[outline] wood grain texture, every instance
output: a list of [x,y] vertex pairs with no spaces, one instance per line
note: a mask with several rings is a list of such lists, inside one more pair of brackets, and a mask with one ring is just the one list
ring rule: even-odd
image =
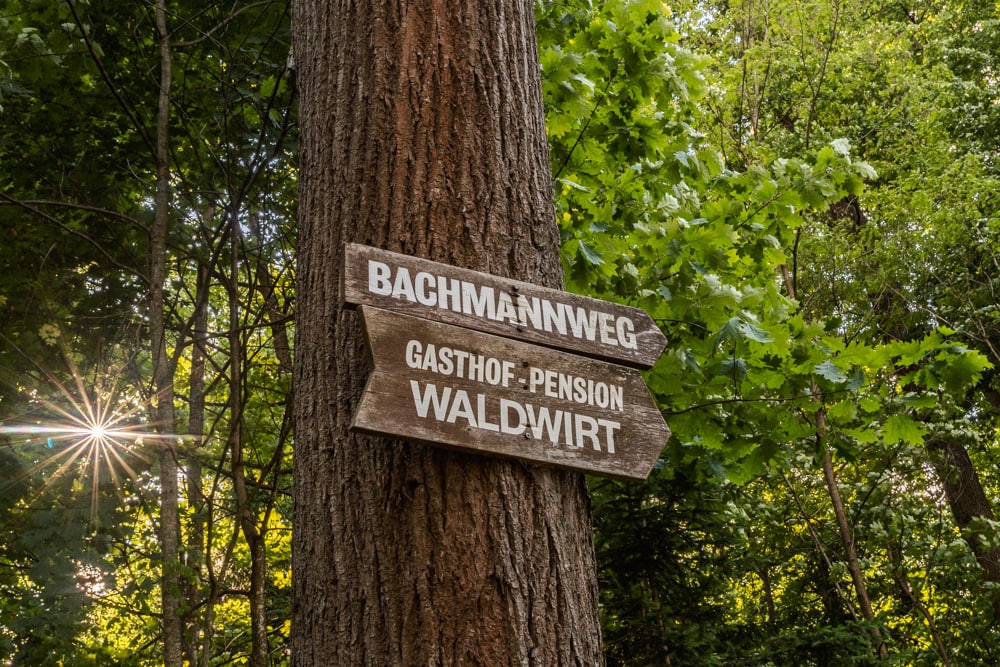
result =
[[369,307],[362,307],[363,320],[375,366],[351,427],[454,448],[624,479],[641,480],[648,476],[670,433],[638,370],[486,334]]

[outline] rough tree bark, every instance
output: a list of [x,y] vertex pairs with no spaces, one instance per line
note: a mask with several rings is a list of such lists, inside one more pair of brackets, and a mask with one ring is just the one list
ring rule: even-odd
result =
[[589,503],[582,476],[347,432],[369,368],[356,316],[339,303],[338,286],[343,243],[354,241],[554,287],[562,284],[530,0],[371,2],[296,0],[292,15],[300,99],[301,159],[295,373],[295,533],[293,539],[293,660],[295,665],[553,665],[602,663]]

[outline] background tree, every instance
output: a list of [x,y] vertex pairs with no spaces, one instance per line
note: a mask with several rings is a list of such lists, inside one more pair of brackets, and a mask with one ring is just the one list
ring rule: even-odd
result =
[[[2,488],[13,509],[10,524],[53,502],[59,486],[30,484],[27,477],[52,472],[69,486],[67,498],[94,499],[79,542],[59,545],[76,586],[76,615],[120,630],[111,634],[48,633],[55,645],[34,649],[29,634],[10,635],[10,654],[31,662],[50,662],[58,654],[80,664],[96,650],[101,662],[141,663],[164,650],[164,663],[208,665],[221,654],[248,654],[253,664],[266,664],[287,638],[287,533],[290,421],[284,417],[290,381],[289,311],[290,217],[294,173],[289,167],[291,91],[287,83],[288,23],[284,6],[274,2],[242,7],[90,3],[33,3],[15,6],[3,25],[14,38],[6,47],[2,220],[19,245],[4,249],[4,259],[19,277],[4,286],[5,420],[15,425],[9,452],[26,477]],[[81,397],[80,392],[143,431],[141,442],[132,437],[101,443],[92,460],[80,457],[81,442],[24,442],[24,421],[51,426],[82,406]],[[16,575],[49,558],[36,541],[8,564],[23,589],[47,586],[43,569],[33,581]],[[81,561],[98,585],[81,584]],[[3,610],[16,619],[25,610],[14,602]],[[149,530],[155,525],[174,526],[154,540]],[[114,395],[124,395],[130,404],[107,406]],[[161,457],[159,475],[149,469],[150,459]],[[118,375],[114,381],[93,383],[105,374]],[[263,563],[270,548],[274,573]]]
[[[766,491],[766,503],[795,508],[815,565],[798,578],[775,579],[770,564],[802,557],[784,550],[774,552],[753,574],[764,586],[744,589],[775,622],[781,615],[780,592],[797,580],[816,590],[817,617],[789,616],[792,626],[746,624],[783,640],[765,644],[754,660],[844,662],[880,650],[897,651],[902,661],[912,656],[906,639],[882,649],[885,595],[899,595],[912,605],[914,636],[926,637],[929,653],[948,659],[929,601],[937,584],[907,589],[895,575],[908,557],[927,566],[931,561],[915,555],[935,538],[905,534],[906,555],[878,543],[880,516],[894,514],[886,506],[870,507],[873,498],[894,498],[920,467],[893,469],[903,449],[921,445],[931,426],[961,419],[965,388],[985,364],[985,357],[956,348],[930,321],[903,337],[865,334],[857,325],[895,326],[893,316],[871,315],[871,305],[842,298],[865,272],[838,257],[840,233],[869,215],[858,203],[864,182],[877,172],[857,159],[843,135],[865,141],[830,120],[840,110],[860,111],[871,90],[833,92],[832,85],[862,88],[892,77],[856,73],[851,67],[907,67],[905,59],[875,61],[866,54],[889,54],[893,27],[871,22],[871,11],[841,3],[758,3],[689,4],[677,8],[680,34],[671,27],[669,13],[656,3],[611,3],[572,14],[553,4],[551,28],[571,35],[543,59],[554,96],[571,100],[551,110],[554,138],[568,157],[553,167],[562,181],[564,256],[574,288],[634,299],[663,320],[671,345],[649,377],[674,431],[662,473],[666,478],[693,470],[699,483],[744,483],[765,472],[769,483],[731,492],[737,517],[762,502],[755,492]],[[608,571],[631,592],[614,600],[650,610],[668,594],[647,575],[611,562]],[[606,608],[617,621],[634,624],[634,634],[662,635],[673,610],[642,616]],[[730,601],[690,590],[707,611],[717,604],[730,610],[727,623],[737,628],[748,611],[743,594]],[[632,526],[652,522],[664,492],[649,489],[643,507],[608,525]],[[683,34],[714,58],[713,89],[700,83],[704,64],[675,45]],[[859,247],[878,266],[911,267],[902,261],[909,241],[883,256]],[[691,639],[680,633],[657,649],[658,658],[682,654]],[[642,72],[643,86],[629,86],[614,76],[629,67]],[[823,481],[828,499],[817,499],[810,474]],[[887,106],[872,104],[868,128]],[[718,549],[739,536],[720,536]],[[722,655],[738,648],[720,641]],[[828,512],[818,524],[817,507]],[[832,290],[836,299],[816,298]]]
[[[991,441],[989,427],[975,435],[973,414],[987,415],[979,389],[969,393],[950,371],[941,375],[933,358],[906,352],[881,373],[869,373],[886,359],[873,350],[915,351],[942,322],[951,329],[952,339],[980,350],[978,365],[991,358],[979,324],[965,325],[970,314],[944,317],[937,284],[969,273],[961,263],[941,272],[941,258],[961,256],[980,245],[970,239],[991,220],[989,161],[975,142],[959,141],[938,110],[959,108],[947,102],[957,90],[989,92],[987,87],[961,85],[941,54],[974,53],[971,42],[989,43],[973,36],[992,25],[988,14],[927,3],[879,8],[843,3],[692,3],[679,15],[683,31],[702,52],[714,54],[713,88],[700,123],[733,166],[750,173],[784,161],[774,158],[816,150],[822,143],[847,136],[854,153],[875,166],[864,194],[850,185],[828,209],[815,199],[816,213],[806,212],[790,237],[778,236],[787,258],[784,282],[794,286],[801,316],[823,326],[831,364],[814,366],[824,397],[822,408],[838,481],[873,601],[875,622],[888,625],[897,638],[888,648],[900,662],[932,658],[943,663],[983,661],[997,650],[991,632],[991,587],[978,585],[974,557],[984,565],[977,576],[990,578],[990,566],[978,530],[993,534],[988,511],[979,510],[974,529],[956,513],[942,523],[934,499],[953,474],[966,491],[982,487],[984,477],[968,467],[975,457],[959,454]],[[836,620],[856,612],[843,592],[846,555],[828,541],[828,522],[818,522],[815,488],[801,466],[811,459],[782,454],[772,467],[770,489],[786,489],[822,565],[813,585],[834,584],[823,598],[828,611],[819,624],[794,632],[800,637],[845,625]],[[961,616],[983,630],[972,643],[949,635],[946,619]],[[954,605],[940,594],[951,585],[970,592],[968,605]],[[958,455],[942,469],[939,440]],[[768,574],[763,592],[787,588]],[[889,504],[902,496],[928,503],[925,511],[915,502]],[[905,600],[905,606],[879,613],[893,599]],[[760,328],[776,338],[779,330],[759,319]],[[961,280],[966,297],[979,291]],[[961,14],[975,17],[968,25],[954,19]],[[856,391],[857,400],[840,400]],[[925,475],[936,466],[939,477]]]

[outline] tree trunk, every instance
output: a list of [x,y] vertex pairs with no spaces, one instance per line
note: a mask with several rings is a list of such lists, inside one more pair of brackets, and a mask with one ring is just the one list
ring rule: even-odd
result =
[[[844,506],[831,456],[828,450],[824,453],[823,465],[824,479],[830,496],[842,543],[845,553],[845,557],[858,600],[859,607],[865,620],[874,625],[875,618],[858,556],[852,528]],[[882,658],[887,658],[888,651],[879,629],[873,625],[871,632],[875,642],[878,655]]]
[[191,443],[189,455],[185,459],[185,476],[190,526],[186,532],[184,565],[189,574],[184,585],[184,597],[192,613],[187,615],[182,658],[191,666],[200,666],[210,652],[212,629],[205,623],[207,608],[203,594],[204,560],[206,553],[205,524],[206,506],[202,481],[203,468],[198,453],[204,443],[206,396],[206,363],[208,356],[208,307],[210,284],[210,271],[207,265],[199,264],[196,282],[194,311],[192,323],[193,337],[189,378],[189,394],[188,433]]
[[269,652],[265,596],[266,574],[266,549],[248,488],[248,481],[245,460],[243,424],[244,418],[244,367],[248,364],[243,340],[244,332],[239,299],[241,242],[238,205],[235,199],[228,214],[230,247],[229,278],[228,284],[230,377],[229,398],[230,426],[227,444],[232,458],[232,478],[236,501],[236,511],[241,531],[248,546],[251,564],[248,597],[250,609],[251,633],[251,651],[249,663],[252,667],[267,667]]
[[[825,483],[831,500],[847,564],[858,600],[859,607],[865,620],[872,624],[871,633],[875,642],[876,650],[880,658],[887,658],[888,650],[880,630],[874,626],[875,618],[857,552],[856,544],[853,532],[840,491],[836,473],[833,466],[832,457],[826,442],[828,431],[825,408],[817,411],[816,422],[818,443],[823,447],[823,461],[822,465]],[[812,388],[814,396],[819,396],[819,388],[813,379]]]
[[[983,570],[983,579],[994,584],[1000,584],[1000,550],[983,542],[980,532],[972,525],[976,519],[995,520],[995,514],[973,463],[966,448],[958,442],[935,440],[927,443],[933,463],[944,488],[945,494],[957,526],[965,533],[965,539]],[[990,592],[994,616],[1000,622],[1000,593],[995,590]]]
[[900,592],[919,613],[924,617],[935,646],[935,650],[944,667],[952,667],[948,649],[938,628],[931,610],[922,602],[910,584],[904,568],[903,560],[896,555],[894,547],[890,544],[886,544],[886,553],[893,577]]
[[[170,200],[169,135],[172,70],[170,35],[167,30],[165,0],[159,0],[155,7],[155,20],[159,45],[160,79],[157,114],[156,147],[156,184],[154,220],[150,241],[150,279],[149,318],[155,391],[155,423],[160,432],[170,434],[174,429],[173,386],[173,366],[167,352],[164,291],[166,284],[166,245]],[[164,667],[182,667],[183,612],[179,554],[180,538],[178,496],[178,467],[176,441],[172,436],[164,436],[160,441],[160,493],[161,499],[159,537],[162,556],[161,591]]]
[[562,285],[531,2],[516,0],[441,4],[424,0],[400,3],[297,0],[292,13],[300,98],[301,154],[295,378],[295,531],[293,539],[293,660],[295,665],[546,665],[602,663],[597,606],[596,574],[588,499],[582,475],[450,452],[411,443],[348,433],[348,427],[368,372],[364,342],[354,313],[343,309],[337,292],[343,243],[354,241],[554,287]]

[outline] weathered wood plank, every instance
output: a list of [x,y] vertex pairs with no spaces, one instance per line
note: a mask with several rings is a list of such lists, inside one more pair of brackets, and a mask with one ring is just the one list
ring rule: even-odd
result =
[[407,314],[643,368],[651,367],[661,355],[666,338],[644,310],[583,296],[357,244],[348,244],[345,248],[342,295],[345,302],[354,305],[370,305]]
[[352,424],[354,429],[482,453],[624,479],[646,479],[670,433],[638,370],[484,333],[362,305],[360,309],[375,366]]

